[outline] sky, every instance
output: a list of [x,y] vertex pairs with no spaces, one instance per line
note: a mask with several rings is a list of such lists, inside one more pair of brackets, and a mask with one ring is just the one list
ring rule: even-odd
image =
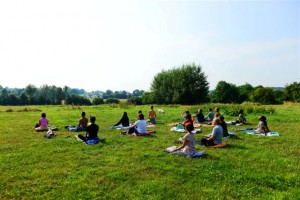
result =
[[248,83],[254,86],[261,85],[265,87],[283,87],[294,82],[300,82],[300,0],[293,1],[287,0],[212,1],[180,0],[55,0],[48,1],[34,0],[10,0],[0,2],[0,83],[1,87],[18,88],[25,88],[29,83],[39,87],[45,84],[60,87],[66,86],[91,91],[95,90],[132,91],[136,89],[149,91],[154,77],[163,70],[167,70],[194,63],[200,66],[205,74],[211,90],[215,88],[219,81],[225,81],[239,86]]

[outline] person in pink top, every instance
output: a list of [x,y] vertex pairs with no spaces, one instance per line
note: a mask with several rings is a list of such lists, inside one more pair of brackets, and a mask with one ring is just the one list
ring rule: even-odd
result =
[[39,123],[37,127],[36,128],[37,132],[39,130],[43,130],[48,129],[48,127],[49,121],[47,117],[46,119],[46,115],[47,114],[43,113],[41,114],[41,118],[39,119]]

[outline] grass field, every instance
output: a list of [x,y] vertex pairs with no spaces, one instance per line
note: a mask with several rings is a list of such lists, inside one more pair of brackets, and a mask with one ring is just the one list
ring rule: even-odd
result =
[[[199,106],[161,106],[155,105],[155,110],[161,108],[165,110],[166,114],[158,114],[157,119],[158,123],[154,129],[156,133],[148,137],[133,137],[120,135],[120,130],[112,130],[108,128],[120,119],[123,112],[127,111],[131,121],[135,120],[138,110],[148,113],[149,106],[134,106],[123,104],[119,105],[108,105],[83,107],[59,106],[0,107],[0,199],[300,199],[300,164],[299,160],[300,152],[300,105],[259,106],[244,105],[246,117],[250,124],[242,127],[228,126],[229,131],[239,128],[256,127],[258,122],[258,118],[262,113],[267,117],[269,128],[280,133],[280,137],[269,137],[250,135],[236,131],[237,139],[223,139],[230,146],[222,149],[215,149],[207,148],[197,145],[197,151],[205,150],[205,156],[195,159],[176,156],[163,152],[164,148],[175,145],[175,140],[184,135],[181,133],[171,132],[168,123],[183,121],[180,115],[185,109],[195,113]],[[75,133],[64,130],[64,125],[75,125],[79,119],[82,111],[97,117],[96,123],[100,126],[99,136],[107,142],[94,145],[86,145],[74,139]],[[43,137],[44,133],[36,133],[33,128],[40,116],[41,112],[45,112],[51,123],[59,128],[54,139],[47,139]],[[201,105],[205,112],[209,106],[213,107],[218,106],[228,122],[235,119],[232,113],[240,108],[240,105]],[[212,127],[202,127],[202,134],[196,134],[197,141],[212,131]]]

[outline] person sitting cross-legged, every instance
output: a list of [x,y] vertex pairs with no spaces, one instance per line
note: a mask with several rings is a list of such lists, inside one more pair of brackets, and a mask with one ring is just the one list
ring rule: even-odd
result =
[[119,128],[128,127],[129,125],[129,118],[127,112],[124,112],[122,118],[112,127],[115,128]]
[[138,120],[132,124],[130,128],[129,128],[127,132],[122,132],[122,134],[131,134],[140,135],[147,134],[147,127],[145,119],[144,121],[144,116],[141,112],[139,115],[138,113]]
[[211,134],[201,140],[201,144],[204,146],[212,146],[220,144],[222,144],[223,130],[221,126],[221,123],[219,118],[214,118],[212,122],[212,124],[214,127]]
[[95,125],[96,118],[95,116],[91,116],[90,119],[91,124],[86,128],[86,134],[85,136],[81,134],[79,134],[78,133],[77,138],[85,142],[89,141],[87,140],[99,139],[98,136],[99,127],[96,123]]
[[195,152],[196,154],[196,142],[194,133],[191,132],[194,130],[194,127],[192,123],[187,123],[189,124],[186,124],[185,128],[187,132],[187,133],[182,139],[183,142],[181,146],[174,148],[175,149],[170,152],[174,155],[192,156]]
[[86,131],[86,130],[88,123],[88,119],[86,117],[86,113],[84,112],[81,113],[81,118],[78,123],[77,126],[66,126],[65,128],[71,131],[76,132],[82,131]]

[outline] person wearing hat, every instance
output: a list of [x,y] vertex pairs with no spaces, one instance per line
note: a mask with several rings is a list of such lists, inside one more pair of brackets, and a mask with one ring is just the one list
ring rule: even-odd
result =
[[267,120],[265,116],[262,116],[258,119],[261,121],[259,121],[257,129],[256,128],[255,133],[259,134],[263,134],[267,135],[268,131],[269,133],[270,131],[267,124]]

